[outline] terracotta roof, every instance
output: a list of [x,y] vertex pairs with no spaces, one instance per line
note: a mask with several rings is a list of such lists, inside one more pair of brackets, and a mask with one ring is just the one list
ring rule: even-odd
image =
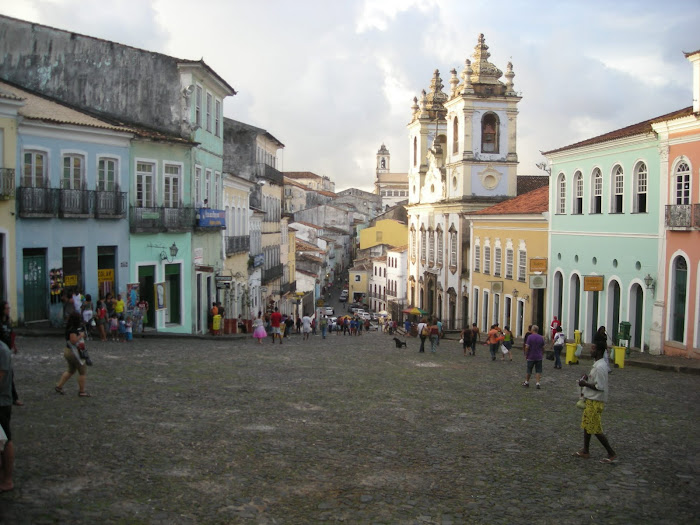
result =
[[378,256],[371,259],[372,261],[377,262],[382,262],[386,263],[387,259],[387,256],[385,255],[383,256]]
[[377,175],[378,182],[386,182],[388,183],[393,182],[397,182],[404,183],[408,186],[408,173],[381,173]]
[[309,188],[309,187],[297,182],[294,180],[284,175],[283,180],[284,184],[300,188],[306,191],[314,191]]
[[38,94],[18,87],[4,81],[0,81],[0,88],[3,92],[12,96],[17,99],[23,99],[26,103],[17,111],[20,115],[28,119],[50,123],[74,125],[127,133],[131,133],[137,136],[157,140],[162,140],[187,144],[195,144],[190,141],[175,135],[170,135],[157,131],[129,124],[119,123],[114,123],[113,119],[95,117],[86,112],[75,109],[66,104],[47,96]]
[[323,263],[323,259],[319,257],[306,253],[301,253],[296,256],[297,261],[298,260],[306,260],[320,264]]
[[317,275],[311,272],[306,271],[298,268],[297,268],[294,270],[298,273],[299,273],[312,277],[316,278],[317,276]]
[[686,58],[696,54],[699,53],[700,53],[700,49],[698,49],[698,50],[690,52],[684,52],[684,55]]
[[323,227],[315,224],[303,221],[297,221],[294,221],[294,223],[299,224],[316,229],[323,229]]
[[295,179],[321,179],[324,178],[311,172],[306,171],[304,172],[283,172],[283,176]]
[[474,215],[499,215],[522,214],[540,214],[548,211],[549,195],[549,187],[545,186],[532,191],[502,202],[493,206],[475,212]]
[[331,226],[326,226],[324,229],[326,233],[334,233],[344,235],[349,235],[349,232],[340,228],[335,227]]
[[544,152],[543,155],[547,155],[560,152],[587,146],[617,140],[623,138],[650,133],[653,133],[652,124],[691,115],[693,114],[692,106],[660,116],[603,134],[577,143],[560,148]]
[[408,245],[403,245],[401,246],[393,247],[388,251],[400,252],[404,252],[408,250]]
[[327,242],[335,242],[336,240],[330,237],[326,236],[319,236],[318,238],[326,241]]
[[295,241],[295,245],[296,251],[313,251],[319,253],[323,252],[318,246],[311,243],[302,239],[296,238]]
[[335,193],[329,191],[323,190],[314,190],[318,193],[322,195],[334,198],[338,198],[338,195]]
[[549,176],[545,175],[541,176],[535,176],[517,175],[517,195],[527,193],[536,189],[544,186],[548,186],[549,182]]

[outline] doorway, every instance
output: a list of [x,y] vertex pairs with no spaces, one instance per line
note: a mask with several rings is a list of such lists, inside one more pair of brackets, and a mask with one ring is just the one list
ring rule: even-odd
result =
[[181,281],[180,264],[165,264],[165,274],[166,288],[168,292],[166,296],[166,318],[164,322],[174,324],[181,324],[181,309],[180,305],[181,301]]
[[47,301],[48,293],[46,269],[46,249],[23,249],[23,280],[24,302],[24,322],[40,321],[48,319],[48,310]]
[[606,327],[608,335],[614,344],[617,344],[617,340],[620,316],[620,287],[617,281],[614,280],[610,282],[608,292],[608,324]]
[[154,328],[156,326],[155,321],[156,315],[156,307],[154,294],[155,276],[155,265],[150,265],[148,266],[140,266],[138,269],[139,293],[140,299],[148,302],[148,308],[143,320],[144,327]]
[[632,347],[641,349],[642,342],[643,322],[643,291],[641,287],[637,282],[632,287],[630,292],[631,296],[630,298],[631,310],[630,314],[631,326],[631,340],[630,342]]

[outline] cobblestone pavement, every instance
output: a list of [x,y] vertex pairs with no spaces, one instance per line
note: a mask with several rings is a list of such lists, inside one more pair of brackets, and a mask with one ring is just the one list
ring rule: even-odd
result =
[[19,338],[21,352],[15,359],[17,386],[26,406],[13,409],[12,425],[17,454],[14,491],[0,495],[0,512],[5,523],[361,523],[474,524],[553,523],[699,523],[700,391],[697,376],[630,367],[612,372],[611,396],[604,414],[604,428],[620,458],[617,464],[603,465],[604,449],[594,440],[588,461],[570,456],[582,442],[575,381],[591,363],[554,370],[547,360],[541,390],[522,388],[525,360],[517,351],[512,362],[490,361],[485,346],[479,346],[477,357],[464,357],[457,341],[443,341],[436,355],[417,353],[417,340],[409,339],[407,348],[397,349],[389,335],[370,332],[359,337],[312,337],[306,344],[296,335],[282,345],[241,340],[138,339],[129,344],[89,342],[94,365],[89,369],[88,389],[94,397],[79,400],[75,378],[67,384],[65,397],[53,393],[53,386],[64,369],[61,338]]

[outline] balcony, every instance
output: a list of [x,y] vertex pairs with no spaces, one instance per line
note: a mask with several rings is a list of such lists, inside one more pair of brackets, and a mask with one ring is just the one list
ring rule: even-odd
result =
[[230,255],[238,253],[244,253],[249,251],[250,247],[250,236],[225,236],[226,255]]
[[283,273],[283,264],[279,264],[267,269],[263,268],[261,280],[263,285],[264,285],[276,279],[281,277]]
[[257,177],[266,179],[278,185],[283,186],[283,177],[282,173],[275,168],[267,164],[263,163],[257,163],[256,173]]
[[219,230],[225,229],[226,225],[225,218],[225,211],[216,209],[204,208],[200,208],[196,210],[196,227],[199,229],[204,231]]
[[700,228],[700,204],[689,204],[685,205],[666,205],[665,210],[665,223],[667,228],[671,230],[684,231],[688,231],[692,228],[696,229]]
[[183,232],[191,230],[194,226],[195,222],[195,208],[191,207],[179,207],[175,208],[157,207],[131,207],[130,218],[130,229],[131,233]]
[[127,196],[126,192],[112,191],[95,191],[95,218],[126,218],[127,200]]
[[292,293],[296,292],[296,281],[293,281],[295,282],[282,284],[281,287],[279,295],[281,296],[287,293]]
[[56,217],[58,213],[58,189],[39,187],[19,187],[17,190],[17,197],[19,212],[19,216],[25,218],[39,218]]
[[8,200],[14,198],[15,194],[15,170],[11,168],[0,168],[0,200]]
[[63,189],[59,189],[59,216],[65,218],[88,218],[92,216],[92,210],[94,207],[94,191],[85,190]]

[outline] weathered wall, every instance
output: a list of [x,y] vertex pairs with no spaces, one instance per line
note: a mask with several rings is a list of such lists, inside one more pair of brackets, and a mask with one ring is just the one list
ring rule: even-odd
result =
[[0,15],[0,78],[59,99],[75,106],[126,120],[133,123],[179,135],[181,131],[180,121],[181,101],[179,74],[175,58],[103,40],[6,17]]

